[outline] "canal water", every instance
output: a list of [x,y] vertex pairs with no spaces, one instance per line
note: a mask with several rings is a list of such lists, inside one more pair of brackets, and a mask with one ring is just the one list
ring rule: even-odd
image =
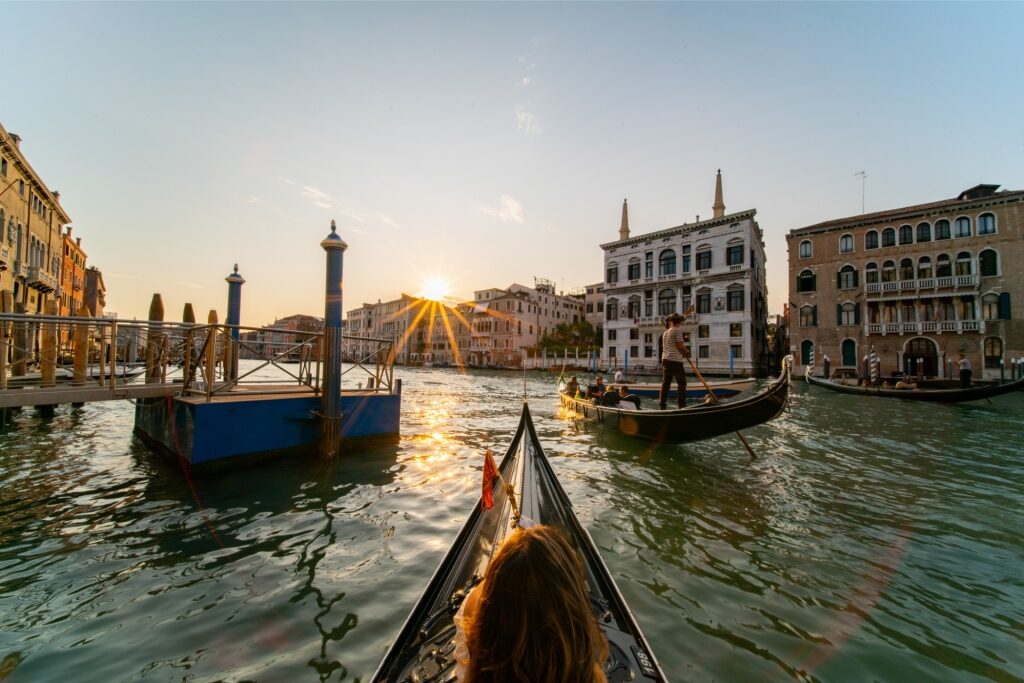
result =
[[[969,405],[949,406],[843,396],[796,384],[789,410],[773,423],[746,432],[760,458],[752,462],[734,436],[683,446],[653,446],[564,419],[553,397],[554,376],[531,374],[525,383],[538,431],[561,481],[672,681],[1024,681],[1024,394]],[[126,402],[62,408],[48,421],[26,410],[0,438],[0,680],[7,682],[232,681],[367,681],[478,497],[483,450],[503,451],[518,421],[524,378],[516,374],[398,369],[405,385],[401,443],[346,455],[333,462],[285,460],[195,479],[152,455],[131,434],[133,407]]]

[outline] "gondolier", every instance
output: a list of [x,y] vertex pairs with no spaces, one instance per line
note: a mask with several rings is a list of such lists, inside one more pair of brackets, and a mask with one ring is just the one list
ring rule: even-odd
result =
[[688,353],[685,343],[684,333],[680,325],[683,320],[682,316],[676,313],[672,313],[665,319],[668,326],[662,337],[662,351],[663,379],[659,399],[659,405],[662,410],[667,409],[667,400],[671,387],[673,379],[678,383],[677,400],[679,408],[684,408],[686,403],[686,385],[685,364]]

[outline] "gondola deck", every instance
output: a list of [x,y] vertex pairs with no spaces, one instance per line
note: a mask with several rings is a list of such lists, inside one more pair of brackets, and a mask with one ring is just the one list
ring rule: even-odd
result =
[[[526,403],[513,440],[499,466],[502,476],[521,497],[520,507],[523,520],[560,527],[582,556],[595,613],[609,644],[609,658],[604,668],[609,683],[667,680],[588,533],[577,519],[567,495],[555,477],[537,437]],[[502,487],[496,483],[493,494],[494,507],[486,511],[478,503],[439,566],[371,680],[378,682],[399,683],[410,681],[449,681],[454,667],[454,615],[466,594],[482,577],[493,554],[511,530],[512,506]]]
[[822,387],[841,393],[869,396],[875,396],[920,401],[953,403],[980,400],[1024,389],[1024,376],[1011,382],[975,386],[967,388],[950,388],[936,389],[926,388],[904,389],[887,389],[879,387],[859,386],[851,386],[812,376],[809,371],[804,375],[810,385]]

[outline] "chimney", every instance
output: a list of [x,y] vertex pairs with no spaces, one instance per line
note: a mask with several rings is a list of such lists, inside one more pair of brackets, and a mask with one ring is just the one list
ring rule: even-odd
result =
[[68,225],[67,227],[66,225],[66,235],[70,238],[72,235],[72,226]]
[[17,134],[12,132],[8,132],[16,148],[20,149],[20,143],[22,138]]
[[625,240],[629,238],[628,208],[626,199],[624,199],[623,203],[621,220],[619,234],[619,240]]
[[76,239],[76,243],[79,248],[81,245],[81,237],[77,237]]
[[52,191],[52,193],[55,200],[59,203],[60,197],[60,192],[56,190]]
[[716,179],[715,198],[713,206],[713,217],[716,218],[724,216],[725,212],[725,207],[723,197],[721,171],[719,168]]

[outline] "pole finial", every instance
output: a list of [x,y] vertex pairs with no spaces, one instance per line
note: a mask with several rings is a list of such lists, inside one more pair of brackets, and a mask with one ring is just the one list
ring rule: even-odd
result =
[[239,270],[239,267],[237,263],[236,262],[233,266],[233,270],[235,274],[237,274]]
[[332,219],[331,222],[331,231],[332,233],[336,233],[336,223],[334,219]]

